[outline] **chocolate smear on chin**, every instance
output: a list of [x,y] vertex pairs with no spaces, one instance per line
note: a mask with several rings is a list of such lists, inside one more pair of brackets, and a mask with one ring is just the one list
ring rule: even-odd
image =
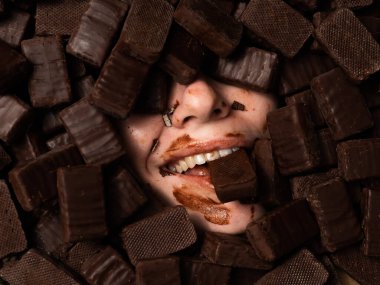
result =
[[230,210],[221,204],[216,202],[210,198],[202,197],[201,196],[189,193],[191,190],[185,186],[180,187],[174,187],[173,194],[177,201],[189,209],[199,212],[203,214],[205,219],[211,223],[219,225],[226,225],[230,224],[230,220],[231,218],[230,214]]

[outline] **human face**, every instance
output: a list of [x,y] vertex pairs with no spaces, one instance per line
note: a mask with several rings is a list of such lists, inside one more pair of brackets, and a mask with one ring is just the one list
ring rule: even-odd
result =
[[[222,204],[218,199],[211,181],[207,166],[197,166],[181,174],[173,171],[163,170],[169,169],[182,159],[186,157],[236,147],[251,149],[257,139],[266,137],[267,133],[266,124],[267,113],[275,108],[275,101],[271,95],[258,93],[230,85],[223,84],[205,77],[201,77],[189,85],[174,83],[171,89],[168,109],[174,107],[174,111],[171,116],[172,127],[165,127],[162,115],[149,115],[133,114],[122,124],[122,131],[130,159],[135,169],[144,181],[170,205],[184,205],[188,211],[193,222],[201,228],[210,231],[234,234],[243,232],[249,222],[262,216],[264,210],[257,204],[243,204],[238,201],[234,201]],[[235,100],[245,106],[245,111],[230,109]]]

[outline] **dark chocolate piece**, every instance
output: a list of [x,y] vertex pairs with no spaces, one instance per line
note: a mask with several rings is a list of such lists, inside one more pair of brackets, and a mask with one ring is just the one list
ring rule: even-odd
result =
[[128,254],[129,257],[132,264],[136,265],[139,260],[160,257],[179,251],[186,248],[195,243],[197,236],[193,225],[186,210],[183,206],[174,206],[176,207],[171,207],[155,215],[125,227],[122,231],[121,236],[124,248]]
[[333,138],[336,140],[340,140],[361,132],[373,126],[373,123],[369,111],[364,98],[357,86],[350,82],[341,69],[336,68],[313,79],[311,83],[311,88],[318,104],[320,110],[325,119],[326,122],[332,133]]
[[2,146],[0,144],[0,171],[1,171],[12,162],[12,159]]
[[326,167],[337,166],[337,155],[336,150],[337,142],[333,140],[332,135],[330,129],[326,128],[318,131],[318,135],[321,154],[321,166]]
[[6,17],[2,18],[0,22],[0,39],[14,48],[19,48],[21,42],[27,35],[27,30],[31,21],[32,16],[28,13],[20,10],[11,9],[10,10]]
[[35,127],[33,124],[24,135],[11,144],[11,148],[14,155],[19,163],[25,162],[29,160],[33,160],[42,154],[48,151],[43,140],[42,135]]
[[58,147],[63,147],[61,146],[72,144],[74,143],[72,139],[67,132],[60,134],[48,140],[47,140],[46,144],[49,150],[52,150]]
[[231,16],[224,13],[213,1],[207,0],[181,0],[176,9],[174,16],[175,21],[206,46],[213,52],[222,57],[227,57],[236,48],[240,41],[242,34],[243,28],[241,24]]
[[349,9],[340,9],[327,17],[315,31],[316,38],[327,52],[338,64],[346,73],[352,79],[358,81],[366,79],[372,74],[380,70],[380,46],[360,21]]
[[268,120],[268,129],[271,136],[273,149],[278,165],[280,173],[284,175],[288,175],[295,174],[314,169],[320,165],[320,153],[317,136],[314,130],[314,126],[307,109],[303,104],[296,104],[278,109],[269,113],[267,118]]
[[190,259],[186,259],[183,261],[183,265],[181,269],[182,275],[182,285],[195,285],[210,284],[227,285],[231,283],[229,281],[231,272],[231,267],[222,266],[210,263],[205,260]]
[[251,201],[255,199],[257,195],[257,181],[255,167],[251,162],[248,155],[246,154],[245,150],[241,149],[234,152],[224,157],[208,162],[209,169],[212,183],[214,185],[216,194],[219,200],[224,203],[231,201],[248,199]]
[[109,163],[125,154],[121,141],[107,117],[94,107],[89,104],[85,98],[84,98],[60,112],[60,117],[63,122],[67,132],[71,135],[79,149],[86,163],[99,164],[105,164]]
[[91,75],[87,75],[77,81],[74,81],[73,86],[73,93],[76,98],[81,99],[85,97],[90,96],[93,91],[93,90],[95,83],[95,82],[92,76]]
[[63,262],[77,273],[80,274],[82,265],[86,260],[94,255],[104,249],[104,245],[94,241],[85,241],[78,242],[68,250],[65,253],[64,257],[59,258]]
[[365,255],[370,256],[380,256],[380,225],[379,221],[380,215],[380,190],[376,189],[363,188],[363,204],[364,208],[363,210],[364,214],[363,225],[364,234],[363,249]]
[[267,261],[273,261],[289,253],[309,240],[319,234],[318,226],[311,212],[305,199],[301,200],[295,200],[269,213],[258,220],[251,222],[247,227],[246,232],[248,239],[255,250],[256,254],[261,258]]
[[147,260],[143,260],[138,263],[136,267],[136,285],[154,285],[181,284],[180,261],[178,257],[166,257],[164,258],[160,258]]
[[291,58],[297,54],[311,34],[313,29],[312,24],[298,12],[281,0],[273,0],[269,1],[263,0],[255,0],[250,1],[242,15],[241,20],[246,27],[256,36],[280,51],[285,56]]
[[373,3],[373,0],[331,0],[329,1],[330,5],[330,9],[337,9],[344,8],[357,9],[369,6]]

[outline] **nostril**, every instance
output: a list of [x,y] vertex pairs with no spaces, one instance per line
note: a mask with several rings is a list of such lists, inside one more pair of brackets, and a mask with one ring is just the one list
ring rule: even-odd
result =
[[195,117],[193,116],[188,116],[183,119],[183,123],[185,123],[189,121],[193,118]]
[[214,115],[216,116],[221,114],[222,110],[220,109],[214,109],[213,112]]

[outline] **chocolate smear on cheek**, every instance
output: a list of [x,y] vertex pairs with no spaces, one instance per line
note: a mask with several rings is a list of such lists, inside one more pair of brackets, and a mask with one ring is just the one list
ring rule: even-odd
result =
[[230,222],[230,210],[222,205],[221,203],[218,203],[209,198],[200,197],[200,196],[189,193],[189,189],[186,187],[182,187],[180,188],[174,187],[173,194],[177,201],[186,207],[192,210],[197,211],[203,214],[205,219],[210,222],[214,224],[221,225],[228,225]]
[[185,147],[186,146],[190,143],[194,141],[190,136],[186,134],[178,138],[172,143],[167,151],[168,152],[174,151]]
[[224,136],[229,137],[242,137],[243,139],[244,135],[243,134],[237,133],[228,133]]

